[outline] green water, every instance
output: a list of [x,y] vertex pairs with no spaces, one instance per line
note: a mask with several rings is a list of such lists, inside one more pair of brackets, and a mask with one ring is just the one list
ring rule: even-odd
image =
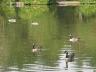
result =
[[[95,16],[87,17],[85,16],[81,13],[80,12],[78,7],[58,7],[58,6],[51,8],[53,7],[41,6],[34,6],[32,7],[25,7],[21,8],[9,7],[4,7],[6,8],[1,7],[0,12],[0,72],[63,72],[67,71],[72,72],[95,72],[96,70],[96,29],[96,18]],[[70,62],[67,69],[64,67],[66,66],[64,60],[64,51],[66,50],[70,52],[74,52],[75,54],[75,58],[74,62]],[[78,37],[80,37],[80,41],[76,43],[70,43],[69,41],[69,37],[68,37],[70,33]],[[41,48],[41,51],[38,53],[32,53],[32,44],[34,43],[38,44]],[[16,19],[16,22],[11,22],[7,21],[10,19]],[[37,23],[37,25],[32,24],[33,22]]]

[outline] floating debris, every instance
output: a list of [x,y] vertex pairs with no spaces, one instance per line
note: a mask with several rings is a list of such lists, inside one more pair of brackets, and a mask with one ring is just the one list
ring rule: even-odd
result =
[[16,19],[10,19],[7,21],[12,22],[16,22]]
[[35,25],[39,25],[39,23],[37,22],[33,22],[30,24]]

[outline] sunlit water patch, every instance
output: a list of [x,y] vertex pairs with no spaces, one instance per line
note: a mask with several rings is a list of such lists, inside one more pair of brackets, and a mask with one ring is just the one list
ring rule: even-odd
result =
[[[64,59],[65,57],[64,50],[65,52],[66,48],[61,48],[58,61],[56,62],[55,63],[56,66],[51,66],[45,65],[41,63],[40,64],[38,60],[37,60],[33,63],[35,64],[23,64],[22,68],[18,68],[18,66],[7,66],[9,67],[5,66],[7,67],[0,66],[0,71],[3,72],[95,72],[95,70],[96,68],[91,66],[90,64],[89,64],[91,59],[93,58],[91,57],[87,57],[82,60],[81,60],[83,64],[81,65],[83,66],[78,66],[77,61],[80,59],[77,57],[74,58],[76,59],[72,62],[69,62],[68,64],[68,68],[66,68],[66,64]],[[68,51],[73,52],[75,51],[71,50],[70,51],[70,47],[69,49],[67,48]]]

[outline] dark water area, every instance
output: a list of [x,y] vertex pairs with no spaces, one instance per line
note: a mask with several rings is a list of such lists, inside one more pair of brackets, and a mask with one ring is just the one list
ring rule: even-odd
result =
[[[18,8],[12,7],[8,7],[2,8],[1,6],[0,13],[0,72],[96,72],[96,29],[96,16],[86,17],[79,11],[79,7],[60,7],[56,6],[52,7],[44,6],[45,5],[42,6],[24,7]],[[65,56],[64,51],[68,51],[70,53],[75,53],[75,57],[73,62],[68,62],[68,67],[66,67]],[[77,42],[70,42],[69,36],[70,34],[74,34],[72,35],[80,38],[81,39]],[[35,43],[36,47],[40,48],[41,49],[37,52],[32,52],[33,43]]]

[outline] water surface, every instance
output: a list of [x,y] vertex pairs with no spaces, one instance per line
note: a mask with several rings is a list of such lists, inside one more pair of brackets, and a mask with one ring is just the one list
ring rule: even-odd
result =
[[[81,14],[78,7],[58,7],[56,6],[55,8],[44,6],[34,6],[32,7],[25,7],[21,8],[9,7],[2,8],[0,11],[0,72],[95,72],[96,70],[96,46],[95,42],[96,44],[96,18],[95,16],[87,17],[83,16],[82,12]],[[74,52],[75,54],[75,60],[72,62],[68,63],[68,68],[66,68],[66,66],[64,58],[64,51],[67,50],[70,54],[70,52]],[[70,33],[78,37],[80,37],[80,41],[76,43],[70,43],[69,41],[69,37],[68,37]],[[38,53],[32,53],[32,44],[35,43],[41,47],[41,51]],[[16,22],[11,22],[7,21],[10,19],[16,19]],[[37,23],[38,24],[33,24],[33,23]]]

